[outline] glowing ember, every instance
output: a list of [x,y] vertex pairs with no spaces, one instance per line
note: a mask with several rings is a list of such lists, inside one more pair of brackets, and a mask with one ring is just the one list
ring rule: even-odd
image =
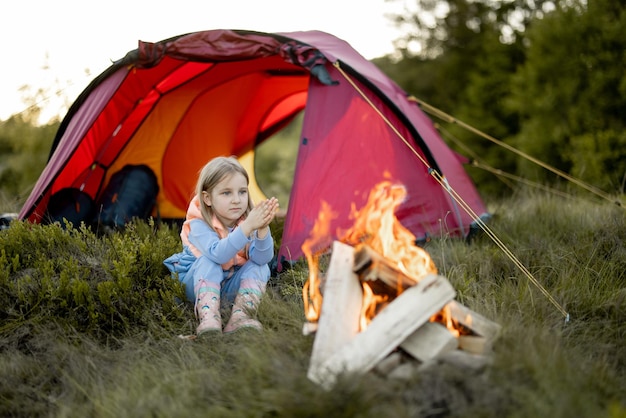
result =
[[461,335],[467,335],[471,333],[468,327],[471,326],[472,320],[471,315],[468,314],[463,320],[467,326],[463,326],[455,320],[453,318],[449,304],[447,304],[441,311],[434,315],[430,318],[430,322],[437,322],[445,326],[454,336],[458,337]]

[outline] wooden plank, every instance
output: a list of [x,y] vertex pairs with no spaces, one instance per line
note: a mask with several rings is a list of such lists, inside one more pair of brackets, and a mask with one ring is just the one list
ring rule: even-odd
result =
[[416,359],[423,362],[433,359],[441,354],[458,348],[459,344],[457,337],[450,332],[445,326],[439,323],[431,322],[427,322],[419,328],[402,342],[400,347]]
[[499,335],[501,329],[500,325],[475,312],[456,301],[453,301],[448,305],[451,318],[470,330],[477,335],[485,337],[489,341],[494,341]]
[[374,370],[375,371],[382,376],[388,376],[391,371],[398,367],[402,363],[402,359],[403,355],[400,351],[394,351],[375,365]]
[[445,277],[437,275],[427,275],[416,285],[409,288],[395,299],[372,320],[367,329],[359,333],[348,343],[343,346],[324,362],[316,364],[308,370],[308,378],[327,389],[331,389],[340,373],[357,373],[361,374],[367,372],[396,348],[419,327],[428,321],[430,317],[442,309],[444,305],[452,300],[455,296],[456,292]]
[[473,335],[461,335],[458,337],[459,343],[459,348],[470,353],[475,354],[487,354],[491,351],[492,347],[492,341],[483,336]]
[[305,322],[303,326],[303,335],[307,335],[314,334],[317,332],[318,327],[318,323],[316,322]]
[[335,240],[332,247],[332,253],[324,284],[322,305],[310,361],[310,368],[316,368],[341,347],[353,339],[359,331],[359,325],[363,296],[363,289],[358,277],[352,270],[354,262],[354,247]]
[[447,364],[463,370],[469,373],[479,374],[483,372],[487,367],[493,363],[493,357],[489,356],[473,354],[463,350],[453,350],[446,353],[437,358],[436,363],[439,364]]

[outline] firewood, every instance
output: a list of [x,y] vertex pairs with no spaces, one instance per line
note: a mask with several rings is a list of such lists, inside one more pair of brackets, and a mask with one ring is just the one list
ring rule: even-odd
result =
[[463,350],[452,350],[438,357],[436,361],[440,364],[446,364],[464,370],[469,373],[480,374],[489,366],[494,362],[492,356],[474,354]]
[[491,351],[492,347],[492,341],[483,336],[473,335],[460,335],[458,338],[459,344],[459,348],[470,353],[475,354],[487,354]]
[[316,322],[305,322],[303,326],[303,335],[309,335],[313,334],[317,331],[318,327],[318,323]]
[[401,364],[402,360],[402,355],[399,351],[395,351],[382,360],[376,365],[374,369],[379,375],[386,376],[393,370]]
[[355,259],[353,271],[358,274],[361,281],[370,281],[379,280],[383,282],[388,286],[399,294],[405,289],[416,284],[416,280],[409,277],[392,264],[390,260],[386,258],[366,244],[359,244],[355,249]]
[[458,348],[459,342],[457,338],[444,325],[433,322],[427,322],[407,338],[400,346],[405,351],[418,360],[425,362],[445,352]]
[[[427,275],[417,284],[409,288],[392,301],[388,306],[375,316],[367,328],[356,335],[348,342],[339,348],[324,362],[311,362],[307,376],[312,380],[326,389],[331,389],[340,373],[366,373],[401,344],[404,340],[455,297],[456,292],[446,278],[438,275]],[[320,323],[317,336],[327,324]],[[332,292],[325,292],[325,301]]]
[[416,361],[412,363],[410,362],[401,364],[387,374],[387,378],[393,380],[403,381],[407,381],[411,379],[413,375],[415,375],[417,371],[420,364]]
[[475,334],[485,337],[489,341],[494,341],[499,335],[501,329],[500,325],[490,320],[466,307],[455,300],[448,304],[449,311],[452,318],[454,320],[463,326],[471,330]]
[[324,295],[313,346],[310,367],[316,368],[337,350],[351,340],[359,332],[359,322],[363,296],[361,283],[352,269],[354,261],[354,247],[335,240],[332,247],[332,253],[326,275],[324,290]]

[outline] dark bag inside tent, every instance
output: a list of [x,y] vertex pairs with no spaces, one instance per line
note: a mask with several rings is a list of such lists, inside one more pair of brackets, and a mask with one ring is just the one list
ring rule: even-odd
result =
[[112,228],[121,229],[129,222],[135,218],[140,219],[149,219],[156,204],[156,199],[159,189],[157,178],[153,171],[147,165],[126,165],[119,171],[112,175],[108,184],[98,200],[98,211],[96,220],[98,224]]
[[66,226],[64,220],[67,220],[75,226],[79,226],[83,221],[88,225],[92,223],[95,212],[95,203],[91,197],[86,193],[76,188],[64,188],[53,194],[50,198],[47,212],[44,218],[44,223],[49,223],[60,222],[62,226]]

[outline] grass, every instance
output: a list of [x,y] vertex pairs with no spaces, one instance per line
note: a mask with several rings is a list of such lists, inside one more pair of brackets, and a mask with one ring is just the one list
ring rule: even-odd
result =
[[[178,336],[191,334],[196,326],[192,305],[181,302],[183,293],[177,281],[171,279],[161,261],[179,248],[178,230],[141,221],[111,235],[97,235],[90,230],[15,223],[0,236],[0,416],[29,417],[327,417],[626,417],[626,215],[622,207],[534,195],[520,195],[496,205],[490,228],[555,300],[548,299],[485,234],[469,243],[445,237],[429,242],[426,247],[442,275],[446,276],[458,292],[456,300],[502,326],[502,334],[496,342],[491,366],[479,373],[444,365],[417,373],[407,381],[388,380],[374,373],[341,377],[332,390],[323,390],[306,377],[314,337],[301,334],[304,321],[301,288],[309,274],[305,262],[272,278],[259,310],[264,333],[244,332],[185,340]],[[571,315],[567,323],[559,307]]]

